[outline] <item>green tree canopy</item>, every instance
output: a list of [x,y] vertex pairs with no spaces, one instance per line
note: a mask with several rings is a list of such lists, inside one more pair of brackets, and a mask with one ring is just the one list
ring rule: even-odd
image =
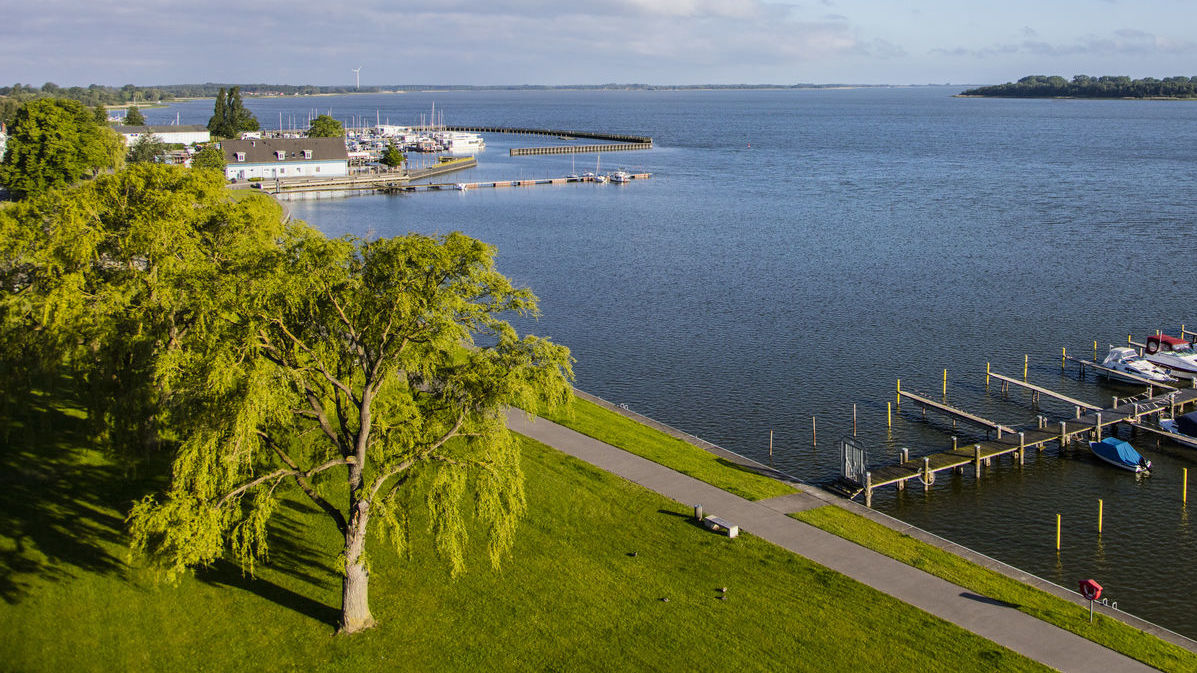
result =
[[215,102],[213,115],[208,122],[208,127],[211,134],[218,137],[233,138],[237,137],[243,132],[259,130],[259,124],[254,115],[244,107],[241,97],[240,88],[235,86],[227,91],[220,89]]
[[223,174],[227,164],[223,153],[220,148],[213,143],[202,148],[192,157],[191,168],[208,169],[214,169],[219,171]]
[[139,163],[158,162],[168,149],[167,144],[151,133],[144,133],[137,138],[130,147],[125,162],[132,163]]
[[[240,274],[227,276],[209,293],[229,300],[213,324],[220,334],[185,346],[160,368],[179,408],[188,410],[171,487],[164,498],[146,497],[129,514],[136,549],[157,551],[173,573],[212,562],[228,548],[249,571],[267,553],[266,524],[285,490],[295,490],[325,512],[345,541],[337,566],[343,570],[342,631],[369,628],[367,534],[377,526],[398,550],[407,549],[407,513],[422,492],[432,522],[435,544],[456,574],[463,570],[471,512],[486,532],[492,564],[509,552],[525,502],[517,446],[506,429],[503,410],[513,404],[532,411],[564,402],[570,394],[571,365],[567,349],[533,336],[520,337],[502,316],[536,312],[535,296],[516,288],[493,268],[493,248],[458,233],[439,238],[415,235],[370,241],[347,238],[330,240],[305,227],[293,227],[277,252]],[[472,507],[465,502],[469,491],[476,493]]]
[[384,165],[394,168],[403,164],[406,162],[406,156],[397,148],[393,145],[388,145],[382,153],[380,160]]
[[179,349],[187,339],[199,337],[213,314],[210,286],[218,276],[237,272],[233,260],[273,245],[283,232],[281,208],[268,197],[256,194],[233,200],[220,174],[157,164],[137,164],[64,191],[55,190],[0,210],[0,331],[8,344],[40,367],[74,373],[90,396],[84,401],[95,436],[121,455],[138,456],[159,448],[170,408],[170,393],[158,383],[157,368],[166,355]]
[[320,115],[313,119],[307,134],[310,137],[343,137],[345,133],[342,123],[329,115]]
[[130,105],[127,109],[124,121],[124,125],[137,126],[144,126],[146,122],[144,117],[137,106]]
[[123,160],[124,146],[122,138],[112,130],[96,123],[93,112],[82,104],[72,100],[43,98],[25,102],[15,115],[9,133],[4,164],[0,164],[0,181],[18,198],[26,198],[54,188],[65,187],[104,170],[118,168]]

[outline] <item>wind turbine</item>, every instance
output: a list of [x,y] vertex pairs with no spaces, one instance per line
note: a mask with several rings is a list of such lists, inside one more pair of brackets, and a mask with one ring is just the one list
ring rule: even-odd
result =
[[360,87],[360,74],[361,66],[352,69],[355,76],[355,90],[358,90]]

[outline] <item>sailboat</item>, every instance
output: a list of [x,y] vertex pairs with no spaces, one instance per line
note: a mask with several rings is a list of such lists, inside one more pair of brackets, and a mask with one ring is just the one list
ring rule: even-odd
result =
[[607,182],[607,176],[601,174],[599,166],[601,161],[601,155],[596,156],[596,169],[595,174],[594,181],[600,184],[603,184]]
[[566,177],[568,181],[576,181],[580,179],[576,172],[575,165],[575,157],[571,156],[571,171]]

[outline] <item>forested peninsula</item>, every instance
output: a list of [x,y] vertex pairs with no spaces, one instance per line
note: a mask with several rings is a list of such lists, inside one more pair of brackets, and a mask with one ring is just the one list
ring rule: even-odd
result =
[[1016,82],[970,89],[962,92],[959,96],[1041,98],[1127,98],[1150,99],[1164,98],[1187,99],[1197,98],[1197,77],[1177,76],[1158,79],[1150,77],[1135,79],[1125,76],[1107,76],[1093,77],[1085,75],[1074,76],[1071,81],[1059,76],[1034,75],[1021,78]]

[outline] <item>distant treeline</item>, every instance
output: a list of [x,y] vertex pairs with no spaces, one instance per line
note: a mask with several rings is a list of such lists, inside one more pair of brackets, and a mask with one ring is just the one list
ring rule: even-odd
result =
[[967,96],[1016,97],[1133,98],[1197,98],[1197,77],[1178,76],[1161,79],[1152,78],[1132,79],[1126,76],[1107,76],[1093,77],[1085,75],[1076,75],[1071,81],[1059,76],[1036,75],[1024,77],[1015,82],[972,89],[960,93]]
[[132,84],[116,87],[93,84],[86,86],[61,87],[50,81],[40,86],[18,83],[11,86],[0,86],[0,122],[9,122],[22,102],[41,97],[71,98],[88,106],[124,107],[134,103],[168,102],[178,98],[215,98],[222,89],[229,90],[235,86],[239,87],[243,96],[288,95],[309,95],[405,91],[534,90],[660,90],[837,88],[847,86],[871,86],[836,84],[719,84],[673,85],[625,84],[612,83],[591,85],[493,85],[489,86],[430,84],[405,84],[382,86],[364,86],[357,88],[347,85],[336,86],[214,83],[137,86]]

